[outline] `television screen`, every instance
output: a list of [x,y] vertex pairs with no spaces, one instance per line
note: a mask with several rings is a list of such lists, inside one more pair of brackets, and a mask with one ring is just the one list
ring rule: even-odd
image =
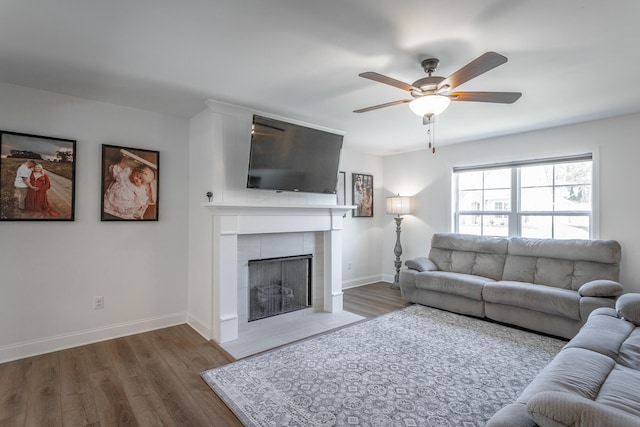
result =
[[314,193],[335,194],[338,176],[338,170],[343,139],[342,135],[332,133],[257,115],[254,115],[253,120],[247,188]]

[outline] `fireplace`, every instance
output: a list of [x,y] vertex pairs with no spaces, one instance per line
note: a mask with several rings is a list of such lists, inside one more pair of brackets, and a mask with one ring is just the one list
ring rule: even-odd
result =
[[[291,255],[312,252],[307,250],[271,255],[279,247],[271,244],[267,245],[266,255],[252,243],[248,249],[240,244],[246,239],[252,242],[269,236],[295,236],[299,234],[318,233],[322,236],[318,241],[323,250],[314,252],[313,305],[319,310],[332,313],[342,310],[342,241],[343,215],[354,208],[351,206],[323,205],[258,205],[224,204],[211,202],[201,204],[210,210],[211,220],[208,225],[203,225],[205,232],[197,233],[203,239],[193,241],[200,244],[194,253],[203,255],[194,261],[192,268],[193,285],[190,289],[191,314],[188,322],[205,337],[223,343],[238,339],[240,325],[247,324],[248,314],[247,304],[249,296],[247,277],[242,260],[246,259],[245,263],[252,259]],[[263,253],[244,258],[245,253],[258,250]],[[286,248],[292,247],[287,243]]]
[[311,291],[312,293],[311,267],[312,255],[305,255],[252,260],[248,261],[249,283],[249,322],[308,308],[312,306]]

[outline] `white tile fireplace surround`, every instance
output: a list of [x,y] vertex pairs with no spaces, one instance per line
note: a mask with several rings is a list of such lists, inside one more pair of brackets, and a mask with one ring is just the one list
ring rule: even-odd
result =
[[[342,311],[342,240],[343,214],[351,210],[353,206],[319,205],[251,205],[204,203],[213,217],[212,238],[213,271],[212,286],[212,338],[219,343],[227,343],[238,339],[240,333],[246,329],[246,279],[244,270],[247,261],[259,252],[261,257],[298,255],[310,249],[314,255],[313,280],[317,282],[314,286],[313,310],[333,313]],[[296,313],[290,313],[276,317],[286,317]]]

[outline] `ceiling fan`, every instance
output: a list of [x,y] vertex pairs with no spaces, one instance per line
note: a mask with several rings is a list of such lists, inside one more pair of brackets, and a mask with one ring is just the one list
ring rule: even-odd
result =
[[511,104],[521,97],[521,92],[472,92],[458,91],[452,92],[452,90],[464,83],[506,62],[508,58],[495,52],[487,52],[477,58],[447,77],[432,76],[440,61],[435,58],[424,59],[420,64],[429,77],[421,78],[410,84],[391,78],[375,72],[364,72],[358,76],[396,87],[410,93],[413,99],[404,99],[355,110],[354,113],[361,113],[400,104],[408,103],[413,112],[422,117],[424,125],[431,121],[432,117],[444,111],[451,101],[465,101],[499,103]]

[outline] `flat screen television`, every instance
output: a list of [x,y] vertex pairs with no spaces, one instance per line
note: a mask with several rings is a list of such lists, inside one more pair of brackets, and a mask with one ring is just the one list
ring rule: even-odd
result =
[[266,117],[253,115],[247,188],[312,193],[335,194],[338,176],[341,151],[343,143],[343,135],[333,133]]

